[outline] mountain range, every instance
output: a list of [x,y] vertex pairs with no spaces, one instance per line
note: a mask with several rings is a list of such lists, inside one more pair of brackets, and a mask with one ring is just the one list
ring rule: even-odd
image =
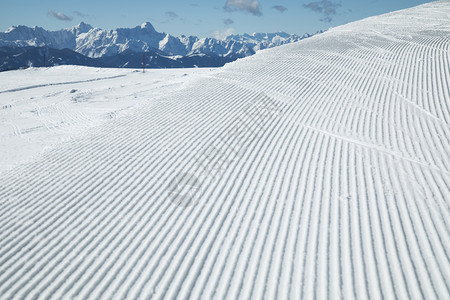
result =
[[223,39],[207,38],[199,38],[195,36],[174,36],[156,31],[152,24],[148,22],[133,28],[121,28],[113,30],[106,30],[95,28],[88,24],[81,22],[80,24],[71,28],[54,31],[48,31],[41,27],[13,26],[4,32],[0,33],[0,59],[4,62],[0,66],[0,70],[5,70],[44,64],[43,57],[44,53],[49,54],[47,64],[67,63],[73,61],[86,65],[110,67],[142,67],[142,53],[149,55],[148,67],[162,68],[169,67],[189,67],[196,66],[215,67],[242,57],[253,55],[256,51],[298,41],[311,36],[311,34],[297,35],[283,32],[269,33],[258,33],[238,35],[230,35]]

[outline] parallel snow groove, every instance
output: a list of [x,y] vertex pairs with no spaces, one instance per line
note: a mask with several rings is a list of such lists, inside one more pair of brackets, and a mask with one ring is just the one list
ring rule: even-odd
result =
[[[229,64],[194,83],[137,109],[131,115],[116,119],[54,149],[35,161],[0,175],[0,299],[53,299],[78,297],[85,299],[154,298],[158,299],[265,298],[407,298],[444,299],[450,297],[450,70],[449,2],[441,1],[343,26],[301,42],[260,52],[254,56]],[[168,187],[174,177],[190,172],[198,178],[200,187],[194,196],[199,203],[186,207],[175,205]],[[415,26],[403,26],[410,17],[419,23]]]

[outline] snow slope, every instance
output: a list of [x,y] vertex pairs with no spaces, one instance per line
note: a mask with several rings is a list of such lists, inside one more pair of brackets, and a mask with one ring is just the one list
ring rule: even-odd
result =
[[25,70],[2,72],[0,76],[0,151],[0,172],[12,168],[21,163],[32,160],[41,152],[47,150],[64,141],[68,141],[94,127],[100,126],[109,120],[131,114],[136,108],[168,93],[181,88],[189,81],[201,74],[209,72],[213,69],[188,69],[148,70],[143,75],[141,70],[117,69],[104,69],[75,66],[60,66],[52,68],[33,68]]
[[[33,161],[0,174],[0,294],[2,299],[69,299],[147,298],[164,299],[305,298],[450,299],[450,1],[439,1],[345,25],[300,42],[263,51],[187,82],[183,88],[156,98],[148,91],[145,100],[129,115],[110,120],[65,143],[59,144]],[[140,83],[145,84],[150,78],[142,75]],[[92,101],[103,96],[92,95]]]

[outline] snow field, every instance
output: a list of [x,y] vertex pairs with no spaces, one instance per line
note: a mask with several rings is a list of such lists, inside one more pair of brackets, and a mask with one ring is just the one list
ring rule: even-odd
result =
[[[102,123],[66,142],[61,143],[32,161],[0,173],[0,298],[54,299],[65,298],[98,299],[149,298],[162,299],[357,298],[445,299],[450,297],[450,114],[450,1],[439,1],[337,27],[325,33],[297,43],[262,51],[253,56],[201,74],[182,88],[140,104],[128,114]],[[150,99],[152,92],[142,92]]]

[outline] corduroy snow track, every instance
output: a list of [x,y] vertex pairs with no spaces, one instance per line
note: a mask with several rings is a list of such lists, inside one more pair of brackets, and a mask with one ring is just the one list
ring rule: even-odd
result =
[[[299,299],[303,298],[388,299],[450,299],[450,1],[439,1],[351,23],[299,42],[263,51],[201,75],[181,88],[140,104],[130,113],[110,120],[48,151],[31,161],[0,173],[0,299]],[[6,87],[1,91],[2,99],[35,89],[63,88],[61,83],[28,87]],[[129,75],[121,73],[101,81],[116,80],[126,85]],[[86,79],[68,83],[72,88],[98,82]],[[133,73],[133,85],[139,74]]]

